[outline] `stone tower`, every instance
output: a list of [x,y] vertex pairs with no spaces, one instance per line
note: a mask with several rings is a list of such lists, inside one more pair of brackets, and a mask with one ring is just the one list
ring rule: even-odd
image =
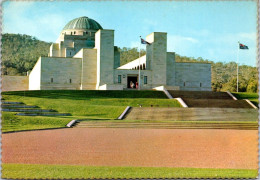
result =
[[167,52],[167,33],[159,32],[153,32],[146,37],[147,42],[151,43],[151,44],[146,46],[147,55],[146,58],[146,66],[147,70],[152,70],[152,83],[154,87],[164,85],[166,84],[166,72]]

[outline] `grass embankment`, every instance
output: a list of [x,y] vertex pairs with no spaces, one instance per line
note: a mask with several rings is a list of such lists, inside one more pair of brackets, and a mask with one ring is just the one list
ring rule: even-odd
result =
[[251,93],[243,92],[235,93],[237,92],[232,92],[233,95],[239,100],[243,99],[247,99],[251,101],[252,103],[258,107],[259,107],[258,105],[259,103],[258,98],[258,96],[259,98],[258,93]]
[[48,178],[53,179],[68,179],[77,178],[81,179],[92,178],[154,178],[256,178],[258,174],[257,170],[245,169],[217,169],[195,168],[176,168],[154,167],[103,167],[87,166],[65,165],[41,165],[19,164],[2,164],[2,178],[23,179],[36,179],[40,178],[44,179]]
[[5,101],[15,101],[22,102],[28,105],[36,105],[43,109],[52,109],[62,113],[69,113],[73,116],[61,117],[43,117],[37,116],[33,117],[25,116],[16,116],[15,113],[7,112],[2,112],[2,132],[24,130],[66,127],[64,126],[73,119],[103,119],[112,120],[117,118],[124,110],[127,106],[138,107],[140,103],[144,107],[148,107],[152,105],[157,105],[160,107],[180,107],[180,104],[175,100],[168,99],[163,92],[157,91],[93,91],[53,90],[46,91],[43,90],[39,91],[27,91],[7,92],[3,92],[2,95]]

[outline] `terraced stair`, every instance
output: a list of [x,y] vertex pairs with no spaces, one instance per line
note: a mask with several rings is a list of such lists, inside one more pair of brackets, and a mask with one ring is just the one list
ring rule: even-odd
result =
[[24,116],[69,116],[72,114],[68,113],[52,113],[48,112],[46,113],[34,112],[36,113],[30,112],[25,112],[23,113],[18,113],[15,115]]
[[49,109],[41,109],[37,106],[31,106],[24,104],[21,102],[15,102],[3,101],[1,107],[2,107],[2,111],[9,112],[19,112],[15,115],[26,116],[68,116],[72,115],[68,113],[59,113],[55,110]]
[[0,106],[3,108],[9,108],[7,109],[16,108],[38,108],[38,106],[31,106],[23,104],[18,105],[20,104],[17,105],[3,104]]
[[249,103],[244,100],[233,100],[231,96],[227,93],[225,92],[221,92],[201,91],[177,91],[169,90],[168,92],[170,93],[173,98],[175,98],[180,97],[188,106],[189,107],[203,107],[208,108],[208,107],[212,108],[216,107],[217,108],[253,108]]
[[253,130],[257,130],[258,126],[257,122],[253,123],[250,122],[246,123],[238,123],[240,122],[234,123],[203,123],[183,122],[179,122],[161,123],[151,122],[143,123],[137,122],[139,123],[133,122],[107,122],[87,121],[82,121],[73,127],[78,128],[142,128],[163,129],[224,129]]
[[244,100],[237,100],[219,99],[193,99],[183,98],[183,100],[188,106],[189,107],[211,107],[228,108],[252,108],[252,106]]
[[51,110],[45,109],[34,109],[30,108],[32,109],[20,108],[3,108],[2,111],[15,112],[56,112],[55,110],[49,109]]
[[227,99],[232,100],[231,96],[229,95],[225,92],[220,92],[204,91],[180,91],[168,90],[168,91],[172,96],[174,98],[181,97],[181,98],[198,99]]
[[131,108],[131,109],[128,113],[125,118],[127,120],[157,120],[178,121],[253,121],[257,122],[258,118],[258,112],[256,109],[234,108],[159,108],[143,107],[141,108]]
[[14,102],[6,101],[2,101],[2,104],[24,104],[21,102]]

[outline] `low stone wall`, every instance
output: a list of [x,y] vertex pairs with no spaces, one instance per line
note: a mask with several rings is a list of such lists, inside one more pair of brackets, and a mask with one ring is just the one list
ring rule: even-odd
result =
[[112,85],[114,84],[110,85],[105,84],[103,85],[98,87],[98,90],[123,90],[123,85],[116,85],[118,84]]
[[29,76],[2,76],[2,86],[1,90],[4,91],[16,91],[29,90]]

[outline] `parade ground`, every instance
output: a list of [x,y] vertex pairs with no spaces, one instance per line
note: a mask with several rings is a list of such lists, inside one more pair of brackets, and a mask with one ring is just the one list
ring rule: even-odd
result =
[[143,129],[121,128],[73,128],[69,129],[45,130],[24,132],[8,133],[2,135],[2,162],[5,164],[9,163],[20,164],[44,164],[67,165],[103,166],[147,167],[171,167],[206,168],[241,169],[258,169],[257,160],[258,141],[257,130],[205,129]]

